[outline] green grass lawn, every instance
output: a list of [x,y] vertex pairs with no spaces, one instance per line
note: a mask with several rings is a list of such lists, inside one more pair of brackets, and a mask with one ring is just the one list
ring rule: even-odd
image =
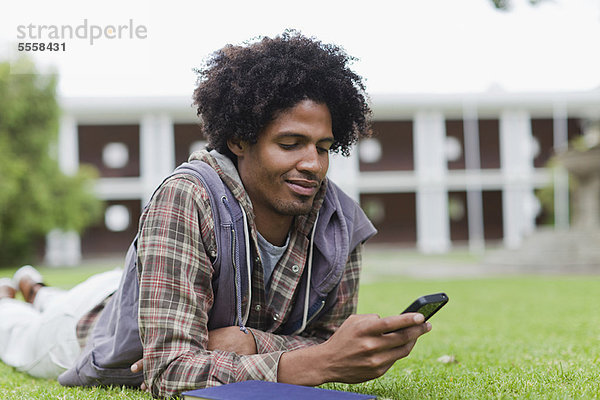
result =
[[[396,363],[382,378],[359,385],[329,384],[324,387],[374,394],[389,399],[459,399],[550,398],[581,399],[600,398],[600,277],[514,277],[487,279],[421,280],[388,277],[385,281],[366,283],[361,286],[359,312],[391,315],[401,311],[418,296],[439,291],[445,291],[450,298],[449,304],[432,319],[433,331],[421,338],[409,357]],[[0,399],[58,398],[63,399],[148,399],[149,395],[134,390],[63,388],[54,381],[34,379],[0,363]],[[101,268],[84,268],[71,270],[43,270],[49,283],[66,287],[79,281]],[[455,357],[455,362],[444,364],[437,359],[446,355]],[[0,276],[10,276],[13,271],[0,271]]]
[[[380,379],[359,385],[348,386],[339,384],[334,387],[379,395],[383,398],[412,399],[462,398],[466,399],[535,398],[587,399],[600,397],[600,277],[512,277],[508,278],[439,281],[403,280],[374,283],[362,285],[359,312],[389,315],[401,310],[413,299],[423,294],[444,291],[450,296],[450,303],[432,318],[433,330],[421,339],[409,357],[396,363],[392,369]],[[447,364],[436,361],[440,356],[451,355],[457,362]]]

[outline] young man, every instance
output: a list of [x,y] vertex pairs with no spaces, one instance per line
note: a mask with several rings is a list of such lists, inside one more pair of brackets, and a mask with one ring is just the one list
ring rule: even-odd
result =
[[[96,320],[94,312],[82,319],[87,326],[94,325],[85,350],[75,364],[58,379],[65,385],[118,384],[139,384],[143,367],[144,383],[155,396],[172,396],[189,389],[252,379],[312,385],[333,381],[354,383],[380,377],[395,361],[409,354],[418,337],[432,329],[418,313],[379,318],[375,315],[355,315],[363,243],[376,232],[358,205],[326,178],[330,151],[347,155],[352,144],[369,133],[369,111],[361,79],[346,66],[352,59],[339,48],[313,40],[294,32],[285,32],[282,36],[242,46],[228,46],[215,53],[201,72],[194,98],[209,149],[193,154],[188,165],[164,181],[142,215],[133,266],[126,271],[119,289]],[[143,363],[135,363],[136,374],[128,374],[126,367],[143,356]]]

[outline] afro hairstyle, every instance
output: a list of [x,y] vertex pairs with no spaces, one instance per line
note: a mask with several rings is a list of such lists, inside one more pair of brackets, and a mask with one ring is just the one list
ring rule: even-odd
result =
[[203,68],[194,70],[198,75],[197,86],[193,95],[194,104],[201,121],[201,129],[208,142],[208,148],[217,150],[235,160],[227,144],[228,140],[235,139],[255,144],[262,130],[280,113],[307,99],[327,106],[331,115],[334,140],[330,150],[348,157],[351,146],[361,137],[370,136],[371,111],[362,78],[349,69],[348,65],[357,59],[346,54],[343,49],[335,45],[323,43],[313,38],[309,38],[294,30],[287,30],[282,34],[273,38],[265,37],[239,45],[227,45],[210,56]]

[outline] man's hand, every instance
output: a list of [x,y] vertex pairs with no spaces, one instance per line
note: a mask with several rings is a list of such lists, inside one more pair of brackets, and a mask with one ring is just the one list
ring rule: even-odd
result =
[[257,353],[256,345],[254,337],[250,332],[246,334],[237,326],[230,326],[209,331],[209,338],[207,348],[209,351],[218,350],[233,352],[239,355],[249,355]]
[[[140,372],[143,370],[143,358],[131,365],[130,369],[133,373]],[[149,391],[144,381],[140,386],[140,390],[144,391],[149,392]]]
[[431,331],[431,325],[424,322],[424,317],[420,314],[410,313],[381,318],[375,314],[350,316],[328,340],[319,345],[286,353],[281,356],[278,372],[278,381],[283,382],[315,386],[327,382],[357,383],[376,378],[384,374],[397,360],[408,356],[420,335]]

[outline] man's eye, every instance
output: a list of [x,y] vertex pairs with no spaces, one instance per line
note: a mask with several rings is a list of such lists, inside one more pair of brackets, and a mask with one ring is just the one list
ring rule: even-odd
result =
[[317,147],[317,151],[321,153],[327,153],[329,152],[329,148],[321,147]]
[[295,148],[298,145],[296,144],[288,144],[280,143],[279,146],[284,149],[286,150],[290,150]]

